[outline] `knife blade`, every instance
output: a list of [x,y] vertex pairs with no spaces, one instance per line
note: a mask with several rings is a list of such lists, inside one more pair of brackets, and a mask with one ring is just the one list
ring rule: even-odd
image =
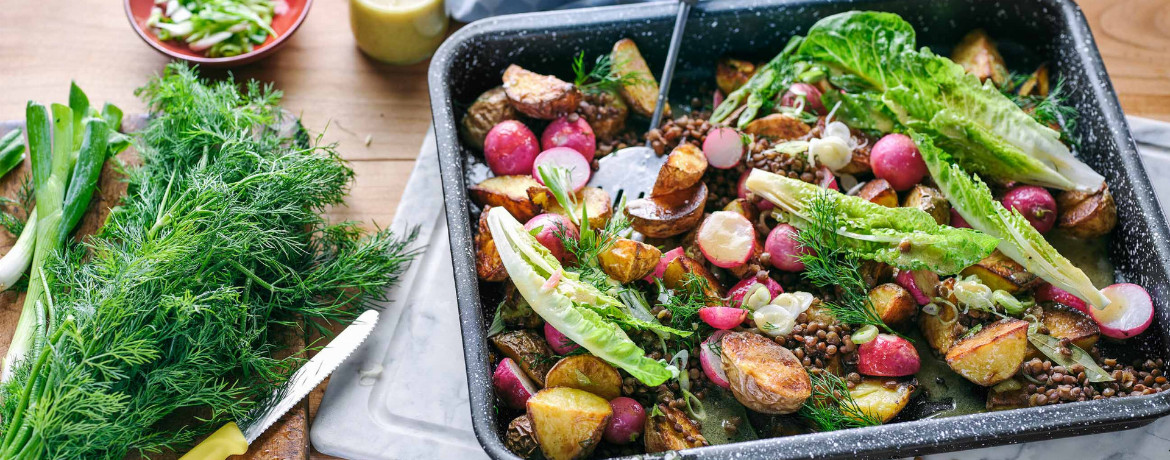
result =
[[339,334],[325,347],[298,369],[287,382],[275,391],[270,399],[271,403],[254,409],[240,424],[229,422],[183,456],[179,460],[223,460],[232,455],[246,454],[249,445],[253,442],[335,370],[371,333],[378,319],[378,311],[371,310],[363,313]]

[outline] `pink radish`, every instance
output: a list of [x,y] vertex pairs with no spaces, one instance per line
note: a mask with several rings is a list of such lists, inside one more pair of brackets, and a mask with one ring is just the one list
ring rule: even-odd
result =
[[667,266],[677,258],[681,256],[685,255],[685,251],[681,246],[663,253],[652,275],[648,275],[644,280],[653,284],[655,278],[661,279],[664,275]]
[[700,226],[696,237],[696,241],[704,256],[714,265],[724,268],[732,268],[740,266],[747,262],[752,253],[756,243],[756,236],[752,223],[741,214],[728,211],[716,211],[707,217]]
[[566,355],[580,348],[579,346],[549,323],[544,323],[544,332],[545,338],[552,350],[559,355]]
[[493,387],[501,401],[507,406],[514,409],[524,409],[529,398],[538,390],[531,380],[511,358],[504,358],[497,367],[492,378]]
[[879,334],[874,339],[859,345],[857,366],[858,372],[870,376],[893,377],[908,376],[917,373],[921,366],[919,355],[913,345],[905,339],[891,334]]
[[533,167],[533,162],[540,150],[539,144],[534,134],[523,124],[514,120],[506,120],[495,125],[486,135],[484,143],[484,155],[490,169],[497,175],[520,175],[529,173]]
[[1022,185],[1013,188],[1006,192],[1001,200],[1004,207],[1010,210],[1014,209],[1020,212],[1037,231],[1043,234],[1052,229],[1056,222],[1057,216],[1057,203],[1051,194],[1044,188],[1031,185]]
[[707,132],[707,136],[703,144],[702,149],[712,167],[723,169],[729,169],[738,165],[744,156],[745,146],[743,138],[739,132],[729,127],[716,127]]
[[609,401],[613,414],[604,430],[603,437],[609,443],[621,445],[633,442],[644,430],[646,419],[646,414],[642,405],[632,398],[626,397],[619,397]]
[[951,218],[950,221],[950,226],[956,228],[972,228],[968,222],[961,216],[955,208],[951,208],[950,211]]
[[712,107],[717,107],[724,101],[724,96],[722,92],[718,89],[716,89],[713,94]]
[[763,283],[759,282],[754,276],[742,280],[733,287],[728,293],[729,298],[732,306],[744,308],[743,302],[745,298],[756,290],[756,285],[766,290],[767,294],[767,301],[762,303],[767,304],[771,299],[784,292],[782,286],[770,277],[767,277]]
[[748,310],[732,307],[713,306],[700,308],[698,313],[701,319],[710,326],[716,329],[725,330],[734,328],[746,321]]
[[727,334],[727,330],[718,330],[707,339],[700,345],[700,363],[704,373],[708,380],[720,387],[726,389],[730,388],[730,382],[724,370],[720,354],[716,351],[720,347],[723,336]]
[[1154,311],[1151,298],[1146,290],[1139,285],[1127,283],[1118,283],[1105,288],[1100,291],[1111,302],[1104,309],[1089,308],[1089,313],[1098,324],[1102,333],[1109,337],[1117,339],[1126,339],[1140,334],[1151,325]]
[[1034,300],[1038,302],[1055,302],[1075,309],[1087,314],[1090,314],[1089,307],[1085,301],[1066,291],[1056,287],[1048,283],[1044,283],[1035,289],[1034,296]]
[[546,151],[556,147],[566,147],[574,149],[584,156],[587,162],[593,162],[596,150],[596,140],[593,130],[585,119],[575,114],[571,114],[567,117],[562,117],[552,122],[546,127],[541,136],[541,148]]
[[567,169],[570,174],[570,184],[573,192],[580,191],[588,182],[591,175],[591,165],[581,153],[571,148],[565,147],[554,147],[539,154],[534,161],[531,172],[533,176],[540,184],[545,185],[540,171],[542,167],[546,169],[557,167]]
[[910,189],[924,178],[928,171],[925,163],[917,147],[909,136],[902,134],[894,133],[885,136],[875,143],[870,152],[870,162],[874,175],[879,178],[887,180],[895,190],[902,191]]
[[837,181],[836,177],[833,173],[832,170],[825,166],[821,166],[821,168],[819,168],[823,175],[823,177],[819,185],[824,188],[836,191],[840,191]]
[[804,270],[804,264],[800,260],[800,256],[809,253],[808,249],[801,246],[796,240],[798,232],[795,228],[788,224],[778,224],[770,232],[765,242],[764,252],[769,255],[770,261],[773,266],[781,270],[791,272],[800,272]]
[[807,83],[793,83],[781,98],[780,105],[786,107],[795,107],[798,99],[801,97],[805,98],[804,109],[815,114],[823,114],[827,113],[823,104],[821,91],[816,87]]
[[895,278],[896,283],[909,291],[920,306],[931,303],[933,298],[937,292],[937,286],[939,282],[939,277],[937,273],[929,270],[900,270]]
[[564,246],[561,236],[576,240],[579,233],[577,227],[565,216],[552,213],[544,213],[531,219],[524,225],[524,229],[530,232],[539,229],[534,235],[538,242],[545,246],[556,259],[564,264],[572,255]]

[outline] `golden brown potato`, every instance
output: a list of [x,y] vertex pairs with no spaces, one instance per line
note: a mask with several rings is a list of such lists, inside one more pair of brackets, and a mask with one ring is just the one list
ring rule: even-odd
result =
[[588,457],[597,445],[612,414],[612,409],[605,399],[585,391],[564,387],[542,389],[527,401],[527,413],[532,423],[535,436],[543,454],[548,460],[572,460]]
[[907,321],[912,317],[917,308],[917,304],[910,292],[901,286],[893,283],[885,283],[873,288],[868,295],[870,301],[884,323],[894,325]]
[[506,69],[503,75],[503,87],[510,103],[519,111],[533,118],[549,120],[554,119],[572,112],[577,109],[582,98],[581,92],[572,84],[561,80],[553,76],[543,75],[532,72],[513,64]]
[[950,225],[950,204],[940,191],[932,187],[919,184],[914,186],[908,193],[902,203],[903,207],[917,208],[932,216],[937,223],[941,225]]
[[[611,54],[612,69],[618,75],[631,77],[623,78],[623,83],[620,87],[620,92],[633,111],[641,115],[648,117],[652,116],[656,106],[659,90],[658,84],[635,43],[630,39],[624,38],[614,44]],[[670,104],[664,104],[662,117],[670,118]]]
[[756,65],[749,61],[728,57],[723,57],[717,61],[716,74],[716,79],[717,87],[726,95],[732,93],[743,85],[754,75],[757,70]]
[[594,394],[608,400],[621,396],[622,379],[617,370],[604,361],[592,355],[580,354],[565,357],[559,360],[549,371],[545,380],[546,388],[563,387],[574,388]]
[[692,274],[701,278],[706,281],[705,289],[707,296],[712,301],[712,305],[721,304],[721,299],[724,295],[722,285],[706,267],[696,260],[684,255],[677,258],[669,264],[664,271],[663,278],[663,286],[673,290],[681,290],[690,279]]
[[848,391],[863,413],[870,415],[880,420],[884,423],[894,418],[908,403],[913,389],[909,384],[902,382],[892,388],[886,388],[885,379],[866,377],[852,389]]
[[625,129],[630,107],[615,90],[607,89],[585,90],[582,102],[577,111],[587,122],[593,130],[597,140],[602,142],[612,140]]
[[814,300],[805,313],[810,322],[814,321],[819,322],[824,325],[834,324],[838,322],[830,309],[819,299],[814,298]]
[[1006,81],[1008,74],[1004,61],[992,39],[981,29],[975,29],[966,35],[955,48],[952,55],[952,60],[960,65],[968,72],[978,77],[981,81],[990,79],[999,86]]
[[[613,208],[609,194],[602,189],[595,187],[586,187],[575,194],[575,200],[579,203],[583,203],[587,211],[590,228],[604,228],[613,214]],[[528,196],[532,202],[543,208],[545,212],[559,214],[574,220],[580,216],[570,216],[568,211],[561,207],[549,189],[538,185],[528,189]]]
[[992,386],[1013,376],[1023,362],[1028,346],[1027,335],[1028,321],[1009,318],[985,326],[973,335],[963,339],[954,344],[946,354],[946,361],[953,370],[975,384],[986,386]]
[[643,278],[653,272],[661,256],[661,252],[657,247],[640,242],[623,238],[619,238],[614,241],[611,246],[598,254],[598,262],[604,272],[612,278],[622,283],[628,283],[634,280]]
[[885,263],[868,260],[862,260],[859,270],[863,280],[869,288],[873,288],[881,284],[892,280],[895,274],[894,272],[895,268],[891,265]]
[[809,125],[789,115],[778,113],[774,113],[755,120],[744,127],[744,133],[768,138],[774,140],[793,140],[801,138],[808,134],[811,129]]
[[487,215],[491,205],[485,205],[477,224],[477,232],[474,238],[476,250],[476,268],[478,277],[483,281],[494,282],[504,281],[507,277],[507,273],[493,239],[487,221]]
[[866,183],[858,192],[858,196],[873,203],[892,208],[898,207],[898,198],[897,193],[888,181],[876,178]]
[[492,177],[470,187],[471,198],[479,205],[501,206],[520,222],[524,223],[541,212],[541,207],[529,198],[528,188],[540,185],[529,175],[512,175]]
[[722,362],[734,397],[747,408],[764,414],[786,414],[796,412],[811,394],[811,381],[807,372],[791,351],[768,338],[750,332],[730,332],[721,340],[721,352]]
[[700,182],[693,187],[666,195],[633,200],[629,202],[625,209],[626,216],[630,218],[632,227],[637,231],[648,237],[657,238],[664,238],[681,234],[697,226],[703,217],[703,211],[708,195],[706,183]]
[[505,434],[504,445],[512,452],[518,456],[525,459],[531,459],[535,458],[539,445],[536,439],[531,421],[526,413],[513,419],[509,424]]
[[497,124],[506,120],[513,120],[519,118],[519,112],[510,104],[502,87],[495,87],[481,94],[468,109],[461,121],[460,128],[461,138],[468,144],[479,150],[483,149],[485,138],[488,132]]
[[937,315],[922,313],[918,314],[918,322],[920,329],[928,344],[940,354],[945,355],[950,349],[957,339],[961,336],[965,329],[957,320],[958,311],[954,307],[938,304],[939,310]]
[[1034,94],[1041,97],[1046,97],[1049,93],[1049,74],[1047,64],[1043,64],[1023,83],[1019,87],[1017,91],[1020,96],[1029,96]]
[[1058,213],[1057,227],[1073,237],[1084,239],[1099,237],[1110,233],[1118,222],[1116,204],[1107,185],[1103,185],[1101,189],[1094,193],[1088,193],[1073,191],[1062,192],[1057,195]]
[[698,147],[688,143],[682,143],[669,154],[666,162],[660,169],[651,195],[656,197],[667,195],[690,188],[702,180],[703,175],[707,168],[708,164],[706,157]]
[[515,361],[528,376],[535,382],[543,387],[545,383],[545,378],[552,366],[551,358],[556,356],[549,346],[545,339],[534,332],[527,330],[518,330],[506,332],[489,337],[491,341],[501,353]]
[[[1048,331],[1048,335],[1058,339],[1067,339],[1073,344],[1087,351],[1091,349],[1098,341],[1100,334],[1099,326],[1087,315],[1075,309],[1059,305],[1041,305],[1041,323]],[[1039,350],[1029,343],[1028,352],[1025,359],[1030,359],[1034,357],[1041,357]]]
[[688,418],[686,414],[665,404],[659,404],[656,411],[647,416],[644,427],[644,445],[647,453],[654,453],[678,450],[706,446],[708,443],[697,424]]
[[1023,266],[1011,259],[998,250],[991,254],[974,265],[968,267],[960,273],[964,276],[976,275],[983,284],[994,290],[1003,290],[1014,294],[1032,286],[1039,278],[1026,270]]
[[721,210],[737,213],[746,218],[751,222],[756,222],[758,217],[758,211],[756,207],[747,200],[743,198],[738,198],[731,201]]

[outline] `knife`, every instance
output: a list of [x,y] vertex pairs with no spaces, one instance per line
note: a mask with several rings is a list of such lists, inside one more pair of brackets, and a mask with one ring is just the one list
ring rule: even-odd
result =
[[324,348],[297,370],[283,386],[275,391],[272,397],[272,403],[258,408],[248,415],[247,420],[240,423],[230,422],[215,432],[183,456],[179,460],[225,460],[231,455],[245,454],[250,444],[334,371],[370,334],[378,319],[378,311],[370,310],[363,313],[339,334]]

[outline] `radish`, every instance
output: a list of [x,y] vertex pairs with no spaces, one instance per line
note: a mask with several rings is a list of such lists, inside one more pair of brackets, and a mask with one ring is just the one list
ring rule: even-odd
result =
[[722,268],[735,268],[746,263],[755,249],[756,237],[752,223],[743,215],[728,211],[716,211],[707,217],[700,226],[696,237],[696,241],[703,255],[713,264]]
[[725,98],[722,92],[718,89],[716,89],[713,94],[712,107],[718,107],[722,103]]
[[576,350],[581,347],[570,339],[550,324],[546,322],[544,325],[544,332],[545,338],[552,350],[559,355],[566,355]]
[[698,314],[703,321],[715,329],[725,330],[734,328],[746,321],[748,310],[732,307],[713,306],[700,308]]
[[541,148],[546,151],[556,147],[566,147],[574,149],[583,155],[588,163],[593,161],[596,150],[596,140],[593,130],[585,119],[575,114],[552,121],[544,130],[541,137]]
[[823,173],[823,177],[821,181],[818,185],[824,188],[836,191],[840,191],[836,178],[832,170],[825,166],[822,166],[818,169]]
[[1054,227],[1057,217],[1057,204],[1052,195],[1044,188],[1031,185],[1022,185],[1013,188],[1006,192],[1001,200],[1004,207],[1010,210],[1018,210],[1039,233],[1046,233]]
[[874,339],[859,345],[857,366],[858,372],[870,376],[893,377],[908,376],[917,373],[922,365],[919,356],[913,345],[905,339],[891,334],[879,334]]
[[545,213],[532,218],[524,225],[524,229],[530,232],[538,230],[534,235],[538,242],[545,246],[558,261],[565,263],[572,256],[564,246],[563,237],[577,240],[579,233],[577,227],[565,216],[552,213]]
[[702,146],[702,150],[711,166],[720,169],[730,169],[739,164],[744,155],[745,147],[744,139],[738,131],[729,127],[717,127],[710,130]]
[[789,224],[779,224],[770,231],[765,242],[764,252],[769,255],[770,261],[773,266],[781,270],[791,272],[800,272],[804,270],[804,265],[799,256],[810,253],[808,249],[801,246],[795,239],[799,232]]
[[1124,339],[1136,336],[1144,331],[1151,325],[1154,311],[1151,298],[1146,290],[1139,285],[1128,283],[1118,283],[1105,288],[1100,291],[1110,302],[1104,309],[1090,308],[1089,313],[1098,324],[1102,333],[1108,337],[1119,339]]
[[1035,289],[1034,298],[1035,302],[1055,302],[1075,309],[1090,315],[1089,306],[1085,301],[1064,290],[1054,286],[1049,283],[1044,283]]
[[581,190],[588,182],[591,175],[591,165],[581,153],[571,148],[565,147],[556,147],[544,151],[537,155],[532,166],[531,172],[534,178],[542,185],[546,185],[540,173],[540,168],[548,169],[556,167],[563,168],[569,171],[571,191],[576,192]]
[[956,228],[972,228],[968,222],[960,215],[956,209],[952,207],[950,210],[950,226]]
[[793,83],[781,98],[780,105],[786,107],[795,107],[798,101],[802,96],[805,100],[804,105],[804,109],[815,114],[825,114],[826,111],[822,101],[822,92],[816,87],[807,83]]
[[895,278],[896,283],[909,291],[920,306],[931,303],[933,298],[937,293],[937,286],[939,282],[939,277],[937,273],[929,270],[900,270]]
[[784,292],[782,286],[770,277],[766,277],[764,282],[762,283],[753,276],[740,281],[729,291],[728,295],[732,305],[741,308],[755,309],[767,304],[776,296]]
[[702,343],[700,347],[700,362],[702,370],[709,381],[722,388],[727,389],[730,387],[730,382],[724,370],[720,353],[718,352],[723,336],[728,333],[724,330],[718,330]]
[[603,437],[607,442],[620,445],[632,442],[643,432],[646,420],[646,414],[642,405],[632,398],[626,397],[618,397],[609,402],[612,411],[612,415],[604,430]]
[[653,283],[655,279],[659,279],[663,278],[667,266],[677,258],[685,254],[685,250],[681,247],[678,247],[662,254],[654,271],[652,274],[643,279],[648,282]]
[[532,169],[534,160],[541,149],[534,134],[523,124],[514,120],[506,120],[495,125],[487,134],[484,141],[484,151],[485,159],[493,173],[497,175],[520,175],[529,173]]
[[895,133],[886,135],[874,144],[870,153],[870,162],[874,175],[879,178],[887,180],[895,190],[902,191],[908,190],[921,181],[927,175],[927,167],[917,147],[909,136]]
[[524,409],[529,398],[537,392],[537,388],[512,358],[504,358],[497,367],[492,378],[493,387],[501,401],[508,407],[515,409]]

